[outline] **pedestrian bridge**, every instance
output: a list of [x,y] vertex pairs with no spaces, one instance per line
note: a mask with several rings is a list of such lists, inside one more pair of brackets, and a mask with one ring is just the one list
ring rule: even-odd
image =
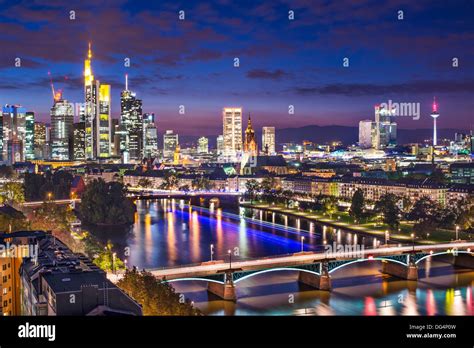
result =
[[431,245],[399,246],[360,250],[357,255],[345,252],[305,252],[282,256],[268,257],[243,261],[221,260],[193,265],[186,265],[177,267],[147,270],[155,276],[167,282],[173,282],[193,280],[204,281],[208,283],[208,290],[226,300],[236,300],[236,294],[235,287],[239,282],[262,273],[281,271],[299,271],[299,281],[321,290],[331,290],[331,274],[344,267],[357,263],[377,260],[382,261],[382,272],[407,280],[418,280],[418,264],[426,258],[442,255],[451,255],[454,265],[469,268],[474,268],[474,242],[457,242]]

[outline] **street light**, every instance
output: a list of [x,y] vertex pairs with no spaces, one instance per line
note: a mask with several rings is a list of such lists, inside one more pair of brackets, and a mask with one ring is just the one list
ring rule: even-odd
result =
[[115,252],[111,255],[113,256],[112,259],[112,271],[115,275],[115,262],[116,254]]
[[305,251],[304,250],[304,241],[305,237],[303,235],[301,238],[301,252]]
[[413,250],[414,252],[415,250],[415,234],[413,233],[411,233],[412,242]]
[[210,244],[210,250],[211,262],[213,261],[214,247],[214,245],[212,244]]
[[389,233],[389,232],[387,229],[385,232],[385,245],[388,245]]
[[48,194],[48,200],[51,200],[52,194],[51,192],[48,192],[47,196]]
[[230,248],[228,251],[229,259],[229,269],[232,269],[231,260],[231,256],[232,256]]
[[459,240],[459,225],[456,225],[456,241]]

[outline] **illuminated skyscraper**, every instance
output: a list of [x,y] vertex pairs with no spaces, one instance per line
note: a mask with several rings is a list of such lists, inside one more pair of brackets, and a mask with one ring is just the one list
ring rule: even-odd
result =
[[262,127],[262,151],[267,155],[275,155],[276,153],[275,136],[275,127]]
[[85,145],[85,133],[84,122],[76,122],[78,123],[74,123],[73,146],[73,159],[76,160],[85,160],[85,151],[84,153]]
[[4,160],[7,160],[11,164],[20,161],[24,161],[26,130],[26,110],[19,105],[5,105],[2,110],[3,142],[2,154]]
[[163,158],[169,160],[174,158],[174,154],[179,145],[179,141],[178,134],[176,134],[171,130],[166,130],[166,133],[164,134],[163,141]]
[[44,159],[45,157],[45,152],[47,152],[46,145],[46,125],[42,122],[34,122],[34,147],[35,159]]
[[126,75],[125,89],[121,93],[121,125],[123,125],[127,133],[126,138],[126,143],[125,147],[130,159],[134,161],[141,161],[143,157],[143,140],[144,136],[143,129],[142,100],[136,98],[136,94],[132,92],[128,89],[128,75]]
[[34,112],[26,112],[25,125],[25,144],[24,148],[25,154],[25,159],[27,160],[31,160],[35,159],[34,145],[35,127],[35,123],[34,121],[35,117]]
[[154,113],[145,113],[143,116],[143,138],[144,158],[154,158],[158,156],[158,138],[157,129],[155,125],[155,117]]
[[432,111],[431,116],[433,119],[433,146],[437,146],[437,118],[439,117],[438,106],[435,99],[433,99]]
[[236,161],[238,156],[242,153],[242,108],[229,108],[227,107],[223,109],[223,142],[224,140],[223,149],[224,149],[223,154],[227,160]]
[[91,62],[92,54],[91,47],[89,43],[88,56],[84,63],[84,85],[85,103],[84,107],[85,139],[85,153],[86,159],[93,159],[106,158],[110,156],[110,133],[111,121],[110,112],[111,100],[110,85],[104,84],[101,85],[99,80],[95,80],[92,70]]
[[206,154],[209,152],[209,148],[208,144],[209,142],[208,138],[204,137],[200,137],[198,140],[198,147],[197,152],[200,154]]
[[73,142],[74,128],[73,130],[74,112],[73,105],[61,97],[55,98],[55,102],[51,110],[51,159],[56,160],[71,160],[73,156]]
[[224,142],[223,135],[219,135],[216,139],[216,145],[217,155],[222,155],[224,150]]
[[391,120],[393,114],[393,110],[389,110],[379,106],[380,105],[375,105],[375,131],[373,134],[374,138],[372,142],[374,149],[382,149],[388,146],[396,145],[397,133],[397,124]]

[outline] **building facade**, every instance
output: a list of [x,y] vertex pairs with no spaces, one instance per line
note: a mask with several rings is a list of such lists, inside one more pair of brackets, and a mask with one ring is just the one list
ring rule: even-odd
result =
[[73,156],[73,145],[74,127],[73,129],[74,114],[73,105],[64,99],[61,98],[56,100],[50,112],[51,118],[51,159],[63,161],[66,160],[71,160]]
[[237,157],[241,154],[242,150],[242,108],[229,108],[227,107],[223,109],[223,154],[226,159],[230,161],[236,161]]
[[262,127],[262,152],[267,155],[275,155],[276,153],[276,146],[275,131],[275,127],[271,127],[265,126],[267,127]]

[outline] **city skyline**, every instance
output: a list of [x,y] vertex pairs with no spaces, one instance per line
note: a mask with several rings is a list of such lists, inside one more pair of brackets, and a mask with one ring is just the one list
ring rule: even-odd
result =
[[[412,118],[397,118],[400,128],[432,128],[431,100],[435,94],[442,114],[438,122],[438,129],[454,127],[467,130],[471,128],[474,103],[468,96],[474,89],[474,69],[470,69],[469,60],[474,53],[468,44],[472,27],[467,14],[473,5],[466,3],[462,6],[438,4],[429,8],[402,2],[373,4],[371,10],[365,10],[363,5],[342,4],[326,5],[316,2],[309,7],[303,2],[254,3],[249,9],[243,4],[227,4],[219,2],[203,5],[175,4],[139,4],[133,7],[123,0],[112,7],[86,1],[75,9],[56,4],[46,6],[15,4],[7,1],[1,5],[0,26],[10,35],[0,38],[0,42],[11,47],[0,54],[1,68],[5,77],[0,87],[3,104],[20,104],[37,115],[37,120],[48,121],[52,102],[48,71],[57,87],[63,89],[64,98],[72,102],[83,103],[83,60],[89,41],[94,47],[94,73],[103,82],[111,85],[111,114],[114,119],[120,118],[120,94],[124,87],[124,75],[128,74],[131,88],[143,101],[143,113],[155,113],[159,133],[172,129],[183,135],[220,135],[222,107],[241,106],[243,114],[252,113],[255,130],[267,125],[282,128],[310,125],[341,125],[357,127],[358,121],[372,117],[374,105],[390,101],[421,103],[421,119],[415,122]],[[362,24],[349,30],[344,25],[355,17]],[[329,15],[339,18],[334,25],[323,18]],[[396,12],[404,10],[404,20],[398,20]],[[136,40],[155,31],[149,40]],[[458,58],[458,67],[452,67],[452,57]],[[15,67],[15,58],[21,58],[21,67]],[[349,67],[343,67],[343,58],[349,58]],[[185,105],[185,114],[179,114],[179,105]],[[101,16],[101,21],[94,21],[93,12]],[[184,11],[184,21],[179,21],[179,11]],[[234,67],[234,58],[239,58],[240,67]],[[294,21],[288,18],[289,11],[294,11]],[[123,66],[126,58],[130,58],[130,67]],[[294,114],[287,113],[290,105],[294,106]],[[349,6],[354,11],[348,11],[342,6]],[[73,10],[75,19],[69,18]],[[248,9],[248,16],[241,14]],[[374,25],[377,20],[380,30]]]

